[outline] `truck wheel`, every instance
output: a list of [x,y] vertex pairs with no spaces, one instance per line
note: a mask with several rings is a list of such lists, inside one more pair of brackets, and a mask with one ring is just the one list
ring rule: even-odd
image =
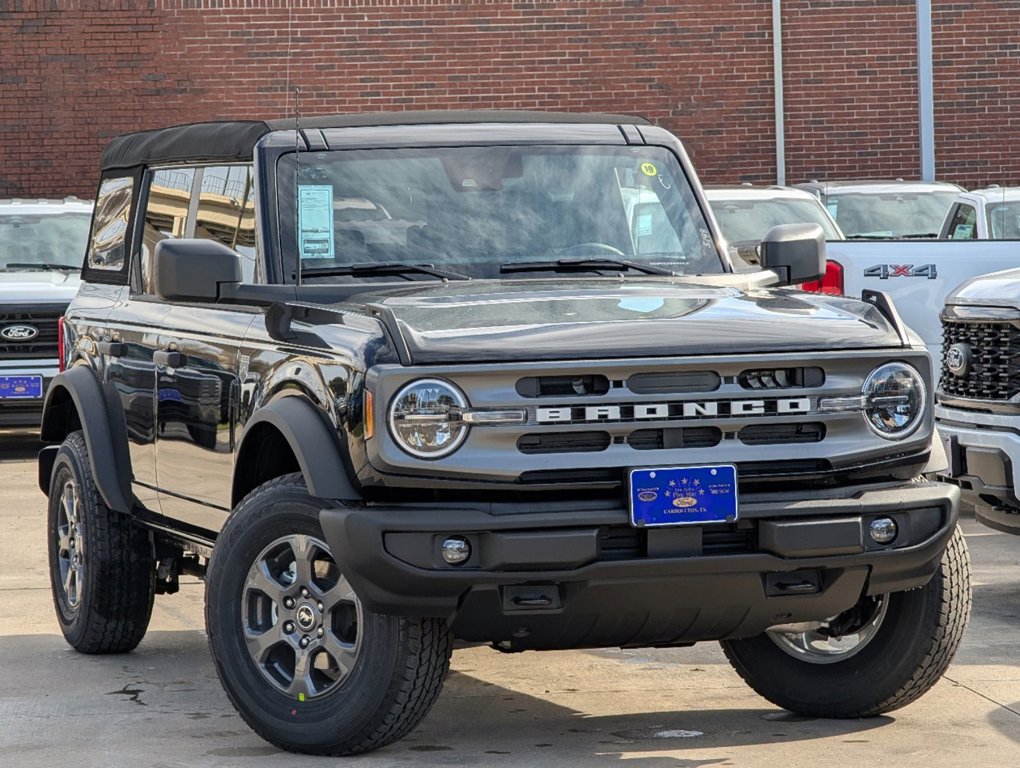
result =
[[854,608],[826,622],[789,626],[746,639],[722,641],[723,650],[735,670],[758,694],[781,707],[808,717],[852,718],[878,715],[908,705],[930,689],[944,673],[959,646],[970,614],[971,602],[969,559],[965,541],[957,527],[942,558],[940,568],[928,584],[921,588],[863,599]]
[[421,721],[439,695],[449,666],[453,642],[442,620],[379,615],[364,608],[324,541],[318,519],[319,510],[327,504],[309,496],[300,474],[292,474],[270,481],[250,493],[232,513],[217,540],[207,576],[206,623],[212,655],[224,689],[244,720],[264,739],[288,751],[348,756],[380,747],[401,738]]
[[155,565],[148,535],[126,516],[108,509],[97,492],[91,473],[87,446],[82,431],[74,431],[67,437],[56,455],[51,476],[48,503],[48,549],[51,583],[57,617],[65,639],[77,651],[91,654],[127,652],[135,648],[144,636],[150,619],[154,595]]

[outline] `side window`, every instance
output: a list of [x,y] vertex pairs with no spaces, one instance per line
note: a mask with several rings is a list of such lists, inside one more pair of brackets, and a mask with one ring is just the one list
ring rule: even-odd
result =
[[256,261],[256,246],[254,188],[250,166],[234,165],[201,168],[201,182],[196,184],[198,197],[193,237],[215,240],[241,254],[243,278],[247,283],[253,279]]
[[129,177],[106,178],[101,183],[96,202],[87,260],[87,269],[110,273],[122,271],[125,264],[126,242],[125,238],[130,217],[133,188],[133,179]]
[[963,204],[959,204],[953,214],[948,227],[948,238],[957,240],[964,239],[977,239],[976,224],[976,209],[972,206]]
[[150,177],[142,235],[139,265],[139,273],[134,282],[134,289],[143,293],[152,293],[152,259],[155,246],[162,239],[186,237],[187,221],[195,173],[193,168],[153,170]]
[[156,243],[168,238],[192,238],[216,240],[241,254],[243,280],[253,281],[256,265],[254,194],[252,175],[249,165],[167,168],[151,171],[150,176],[137,274],[133,278],[133,290],[151,294],[153,287],[153,255]]

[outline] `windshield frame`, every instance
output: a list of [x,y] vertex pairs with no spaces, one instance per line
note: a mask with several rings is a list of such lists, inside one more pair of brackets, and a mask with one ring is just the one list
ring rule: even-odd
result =
[[[300,157],[312,152],[353,149],[363,150],[421,148],[443,148],[530,145],[569,146],[657,147],[671,153],[672,173],[686,183],[712,243],[721,274],[733,273],[734,268],[713,215],[681,144],[672,134],[660,128],[641,126],[644,142],[627,141],[624,137],[625,131],[617,125],[585,124],[517,124],[483,123],[469,124],[328,129],[317,131],[310,150],[302,135]],[[267,283],[294,284],[293,274],[297,266],[297,248],[285,246],[295,235],[294,228],[284,221],[278,202],[287,180],[281,177],[281,159],[296,152],[295,141],[298,135],[293,131],[282,130],[267,134],[256,146],[255,160],[259,205],[263,215]],[[593,274],[578,273],[577,277],[560,275],[558,279],[582,279]],[[547,279],[549,274],[535,273],[532,277],[515,279]]]

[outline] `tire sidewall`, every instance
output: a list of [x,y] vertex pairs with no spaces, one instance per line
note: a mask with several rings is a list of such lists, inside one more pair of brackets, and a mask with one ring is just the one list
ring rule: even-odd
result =
[[724,643],[728,653],[744,670],[740,672],[758,692],[789,710],[800,711],[809,708],[835,708],[833,694],[838,691],[845,697],[838,703],[838,709],[871,711],[880,703],[893,698],[923,665],[931,650],[940,618],[944,576],[940,568],[925,587],[885,595],[889,607],[876,633],[864,647],[844,660],[827,663],[814,663],[796,658],[782,648],[766,634]]
[[[65,638],[73,647],[81,642],[88,629],[86,619],[92,608],[95,581],[98,565],[92,533],[96,523],[97,505],[101,503],[90,483],[86,482],[87,458],[79,441],[73,438],[60,447],[54,462],[48,501],[48,546],[50,575],[56,614]],[[79,524],[82,528],[84,572],[84,577],[78,584],[80,598],[77,608],[69,604],[60,575],[57,530],[63,491],[68,480],[72,480],[77,487],[79,498]]]
[[253,494],[234,511],[217,540],[207,579],[206,612],[209,641],[220,678],[229,697],[248,723],[269,739],[314,746],[321,742],[323,729],[357,731],[371,720],[382,704],[399,655],[399,619],[363,611],[360,633],[360,651],[354,670],[334,689],[321,696],[302,702],[281,692],[265,679],[248,652],[242,629],[243,591],[249,569],[268,544],[292,534],[305,534],[324,541],[318,521],[319,504],[295,487],[277,487]]

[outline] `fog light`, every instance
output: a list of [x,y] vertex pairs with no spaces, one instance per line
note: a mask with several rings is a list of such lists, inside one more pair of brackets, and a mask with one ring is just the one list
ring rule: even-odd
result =
[[877,518],[870,523],[869,532],[871,537],[876,543],[883,544],[891,543],[896,538],[898,531],[897,526],[894,520],[890,518]]
[[460,565],[467,561],[471,555],[471,546],[467,539],[461,536],[450,536],[443,541],[441,548],[442,556],[445,562],[451,565]]

